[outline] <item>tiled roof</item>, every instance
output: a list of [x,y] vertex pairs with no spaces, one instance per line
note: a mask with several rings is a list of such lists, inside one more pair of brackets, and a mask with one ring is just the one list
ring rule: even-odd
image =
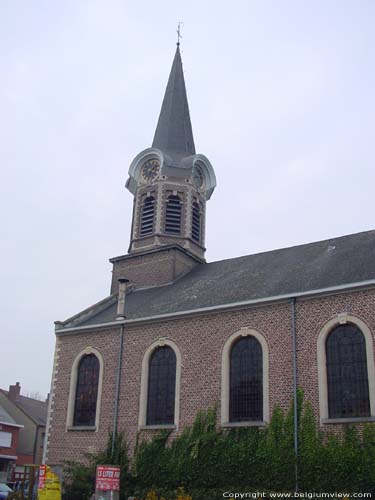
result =
[[0,403],[0,422],[3,423],[8,423],[11,425],[16,425],[16,421],[11,417],[3,407]]
[[38,424],[41,425],[46,425],[47,418],[48,404],[46,401],[42,401],[27,397],[23,396],[18,396],[16,403],[16,405],[20,408]]
[[[344,286],[375,279],[375,230],[364,232],[317,242],[205,264],[199,264],[189,273],[172,284],[160,287],[136,290],[128,294],[126,301],[126,315],[128,319],[135,319],[203,308],[234,304],[238,302],[295,294],[339,286]],[[81,326],[105,323],[116,320],[116,296],[111,296],[99,305],[92,307],[90,313],[63,323],[63,327]]]
[[[36,423],[39,425],[46,425],[47,418],[48,404],[47,402],[24,396],[18,395],[16,401],[11,401],[18,407]],[[0,389],[5,395],[8,395],[8,391]]]

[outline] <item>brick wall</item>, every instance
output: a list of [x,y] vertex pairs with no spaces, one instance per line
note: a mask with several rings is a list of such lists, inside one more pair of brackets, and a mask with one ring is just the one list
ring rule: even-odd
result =
[[138,287],[161,285],[171,283],[191,270],[198,262],[197,260],[177,248],[170,248],[145,254],[126,256],[113,261],[113,268],[111,289],[111,293],[117,293],[118,289],[118,279],[124,277],[130,280],[130,282]]
[[[269,382],[270,386],[269,401],[271,411],[277,405],[287,411],[291,405],[293,381],[292,377],[291,304],[286,302],[279,304],[177,319],[134,326],[126,325],[122,368],[119,413],[119,430],[124,430],[127,435],[131,451],[134,446],[137,432],[142,360],[146,349],[159,337],[167,337],[174,341],[180,349],[182,357],[180,400],[180,428],[192,423],[198,410],[208,408],[220,402],[221,386],[221,364],[222,348],[228,337],[244,326],[257,330],[264,336],[269,348]],[[69,459],[81,459],[83,451],[102,449],[107,441],[108,431],[112,428],[115,391],[115,381],[119,343],[119,327],[111,329],[74,334],[59,337],[60,348],[58,373],[55,390],[48,461],[53,464]],[[359,317],[375,333],[375,292],[368,290],[297,301],[297,339],[299,385],[305,390],[306,398],[311,401],[317,416],[319,411],[317,363],[317,338],[323,325],[340,312],[346,312]],[[105,361],[99,432],[65,431],[70,372],[74,358],[87,346],[92,346],[100,351]],[[150,435],[153,431],[141,431],[141,435]],[[332,424],[324,427],[334,428]]]
[[[304,388],[306,398],[312,403],[316,415],[319,415],[319,398],[317,381],[318,377],[317,348],[317,339],[320,332],[326,323],[340,313],[344,312],[357,317],[366,323],[371,332],[374,342],[375,328],[375,290],[368,290],[354,293],[350,293],[335,295],[321,299],[302,300],[297,303],[297,341],[298,363],[298,377],[300,385]],[[342,425],[327,424],[323,426],[323,430],[332,431],[334,428],[339,429]]]
[[4,424],[0,424],[0,432],[8,433],[11,434],[11,446],[9,447],[1,447],[0,445],[0,455],[9,456],[15,456],[17,455],[17,451],[19,432],[19,428]]

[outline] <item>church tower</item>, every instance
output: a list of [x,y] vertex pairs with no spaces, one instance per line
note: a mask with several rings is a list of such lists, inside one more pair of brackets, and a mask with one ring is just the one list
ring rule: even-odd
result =
[[205,224],[206,202],[211,196],[216,184],[214,171],[208,159],[203,154],[196,154],[183,72],[180,50],[178,42],[151,149],[150,147],[139,153],[131,163],[126,187],[134,195],[134,204],[129,254],[137,254],[171,246],[176,246],[192,255],[200,261],[204,261],[205,245]]

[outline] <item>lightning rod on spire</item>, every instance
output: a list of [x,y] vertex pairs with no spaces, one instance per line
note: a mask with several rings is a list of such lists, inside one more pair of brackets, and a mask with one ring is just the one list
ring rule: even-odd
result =
[[180,44],[180,39],[182,38],[181,31],[181,27],[183,26],[183,22],[179,21],[178,24],[176,32],[177,30],[177,46],[181,45]]

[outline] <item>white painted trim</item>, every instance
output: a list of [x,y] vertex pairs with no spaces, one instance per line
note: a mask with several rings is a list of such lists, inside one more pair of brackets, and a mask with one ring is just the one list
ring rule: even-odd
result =
[[66,423],[66,431],[73,427],[78,430],[80,427],[74,427],[73,422],[74,416],[77,376],[79,364],[83,356],[94,354],[97,358],[99,362],[99,373],[98,388],[96,409],[95,422],[95,431],[97,432],[99,428],[101,401],[102,389],[104,366],[104,361],[100,352],[96,349],[90,346],[88,346],[77,355],[72,365],[70,380],[70,387]]
[[210,162],[207,157],[201,154],[195,154],[193,162],[193,167],[197,166],[201,168],[204,176],[204,184],[205,196],[207,200],[209,200],[217,184],[214,170]]
[[[347,323],[351,323],[357,326],[361,331],[365,339],[369,390],[370,406],[370,417],[375,416],[375,371],[374,360],[373,341],[371,331],[364,321],[352,315],[345,313],[339,313],[324,325],[319,334],[317,341],[318,380],[319,392],[319,399],[320,419],[321,423],[328,423],[329,419],[328,404],[327,372],[326,367],[326,340],[330,332],[337,326]],[[368,417],[363,418],[364,422]]]
[[281,295],[242,301],[214,306],[193,309],[151,316],[120,321],[114,321],[84,326],[71,327],[65,328],[61,325],[55,330],[56,335],[63,335],[67,333],[107,327],[122,324],[131,324],[168,319],[172,319],[185,316],[233,309],[248,306],[289,300],[290,298],[309,297],[313,297],[319,295],[337,292],[345,292],[360,288],[375,286],[375,280],[366,280],[368,281],[359,282],[331,287]]
[[18,458],[18,456],[14,456],[10,455],[0,454],[0,458],[2,459],[17,460]]
[[[149,364],[152,353],[159,347],[164,346],[168,346],[172,348],[176,356],[176,372],[175,395],[174,425],[176,430],[178,430],[179,424],[180,402],[181,363],[181,354],[179,348],[175,342],[167,338],[160,338],[155,341],[149,346],[144,355],[142,363],[141,382],[139,413],[138,430],[155,428],[155,426],[147,426],[147,410],[148,388]],[[156,426],[161,427],[165,428],[165,426]]]
[[264,337],[257,331],[248,327],[244,327],[232,334],[226,341],[223,347],[222,354],[221,387],[221,425],[226,427],[230,426],[229,415],[230,385],[230,354],[233,344],[240,338],[246,336],[252,336],[256,338],[261,345],[262,350],[263,372],[263,422],[268,423],[269,421],[269,354],[268,345]]
[[0,421],[0,425],[4,425],[12,427],[20,428],[24,428],[24,425],[2,421]]
[[164,154],[160,149],[151,147],[144,150],[139,153],[133,160],[130,165],[128,173],[129,175],[129,179],[133,179],[135,185],[128,180],[126,186],[133,195],[136,191],[136,186],[139,182],[141,168],[146,160],[151,159],[156,157],[159,161],[162,169],[164,165]]
[[221,423],[221,427],[224,428],[233,428],[252,427],[262,427],[266,426],[266,422],[262,421],[243,421],[241,422],[233,422]]

